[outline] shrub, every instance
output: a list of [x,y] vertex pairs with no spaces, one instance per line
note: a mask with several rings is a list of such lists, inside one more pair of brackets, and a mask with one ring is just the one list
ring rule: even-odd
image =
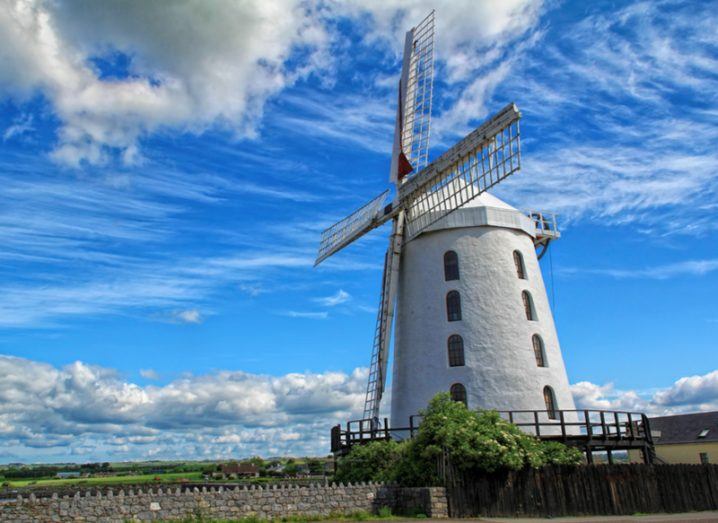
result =
[[349,454],[339,459],[337,463],[337,470],[335,476],[335,481],[348,482],[375,481],[382,482],[395,481],[398,463],[401,459],[403,444],[392,440],[386,441],[377,441],[363,445],[357,445],[352,448]]
[[505,420],[495,411],[470,411],[463,403],[452,401],[448,393],[440,393],[432,399],[427,408],[421,413],[423,418],[416,437],[405,442],[381,441],[354,447],[347,456],[339,460],[336,477],[338,481],[376,481],[397,482],[407,486],[423,486],[438,485],[442,482],[437,473],[437,466],[445,452],[454,466],[463,471],[492,472],[499,470],[517,470],[527,467],[537,468],[547,464],[576,465],[582,462],[582,453],[557,442],[544,442],[533,436],[525,433],[515,425]]

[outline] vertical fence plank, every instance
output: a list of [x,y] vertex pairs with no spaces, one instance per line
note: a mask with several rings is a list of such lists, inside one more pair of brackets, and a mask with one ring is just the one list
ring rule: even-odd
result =
[[579,466],[548,466],[543,468],[498,472],[493,474],[461,472],[448,458],[442,461],[443,479],[447,490],[450,517],[474,517],[481,516],[498,517],[530,516],[547,517],[597,515],[626,515],[639,512],[648,513],[665,512],[669,513],[718,509],[718,465],[657,465],[635,464]]

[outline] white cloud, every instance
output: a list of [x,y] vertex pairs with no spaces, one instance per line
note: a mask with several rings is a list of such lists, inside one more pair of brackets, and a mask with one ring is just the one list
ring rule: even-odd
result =
[[600,409],[645,412],[651,415],[656,416],[689,412],[718,410],[718,369],[703,375],[686,377],[679,379],[667,388],[649,392],[643,392],[632,390],[617,390],[612,383],[598,385],[588,382],[580,382],[570,386],[578,409]]
[[185,310],[179,311],[174,315],[178,320],[184,323],[197,324],[202,323],[203,317],[199,310],[195,309],[189,309]]
[[282,313],[282,315],[293,318],[313,319],[318,320],[323,320],[328,318],[328,312],[324,311],[298,311],[290,310]]
[[[324,59],[319,55],[327,37],[314,8],[298,0],[234,2],[229,0],[213,2],[190,1],[171,6],[140,1],[91,3],[68,1],[59,3],[42,0],[10,0],[0,6],[0,46],[6,50],[0,57],[0,86],[20,97],[28,97],[38,90],[46,95],[63,124],[54,158],[73,166],[82,161],[101,163],[106,160],[108,148],[118,150],[128,162],[138,158],[137,139],[146,134],[168,127],[196,133],[213,124],[225,124],[239,135],[252,136],[266,99],[294,81],[297,76],[318,68]],[[105,78],[94,59],[114,60],[120,53],[129,59],[128,73],[117,78]],[[286,63],[294,51],[308,50],[308,56],[299,67],[290,69]]]
[[366,371],[360,368],[349,374],[337,372],[290,374],[278,377],[225,371],[199,376],[188,376],[161,386],[151,385],[141,386],[125,381],[115,371],[78,362],[59,368],[35,361],[0,355],[0,460],[7,461],[18,455],[78,456],[78,460],[113,456],[119,458],[178,457],[198,451],[200,457],[218,457],[229,455],[323,454],[328,452],[328,430],[333,424],[360,415],[364,399]]
[[33,119],[32,114],[26,114],[16,118],[10,126],[6,128],[3,134],[3,141],[7,141],[16,137],[21,136],[34,130]]
[[[210,458],[229,456],[300,454],[324,454],[329,450],[328,429],[334,424],[361,417],[367,376],[367,369],[357,369],[352,372],[292,373],[277,377],[236,371],[221,371],[197,376],[189,375],[160,386],[152,384],[141,386],[126,380],[113,370],[78,362],[62,367],[10,356],[0,356],[0,461],[49,458],[66,461],[72,455],[78,460],[135,459],[152,456],[169,459],[189,455]],[[681,378],[668,388],[647,392],[616,390],[612,384],[600,385],[584,382],[573,385],[572,389],[578,408],[644,411],[652,415],[718,409],[718,370],[703,375]]]
[[649,235],[682,234],[700,235],[717,228],[712,211],[718,192],[718,155],[714,146],[718,137],[718,120],[712,108],[718,88],[718,62],[715,58],[717,12],[708,4],[688,4],[681,2],[638,2],[613,10],[589,9],[587,15],[570,25],[547,28],[542,45],[526,52],[503,82],[495,99],[513,95],[524,113],[523,132],[525,159],[522,174],[497,187],[499,192],[525,208],[540,206],[560,213],[563,224],[583,218],[604,226],[631,224]]
[[[460,105],[480,110],[473,117],[480,117],[487,91],[475,88],[477,72],[495,68],[509,45],[535,25],[543,2],[536,0],[488,0],[478,3],[471,1],[360,2],[353,0],[325,4],[295,0],[238,2],[223,0],[211,2],[191,1],[172,6],[139,1],[90,3],[69,0],[58,4],[49,0],[10,0],[0,7],[0,46],[8,51],[0,56],[0,86],[21,101],[41,91],[62,123],[54,158],[69,165],[106,162],[113,151],[130,163],[140,160],[142,155],[138,142],[145,135],[168,129],[201,134],[208,126],[225,126],[239,136],[254,136],[267,99],[310,73],[322,71],[322,81],[331,83],[333,60],[343,36],[336,33],[336,19],[348,18],[359,24],[368,22],[366,43],[382,42],[398,52],[403,47],[403,33],[436,6],[441,45],[436,48],[451,81],[469,82]],[[361,112],[345,106],[346,139],[353,138],[375,150],[387,149],[376,137],[391,120],[374,121],[363,103]],[[306,122],[304,129],[316,133],[331,132]],[[494,72],[493,77],[506,75],[505,67]],[[108,71],[106,63],[115,63],[115,71]],[[291,125],[303,126],[302,118]]]
[[315,298],[314,301],[324,306],[329,307],[333,307],[345,303],[351,299],[351,295],[347,292],[342,289],[340,289],[333,295],[319,298]]
[[154,380],[158,380],[160,376],[159,375],[155,370],[151,369],[141,369],[139,372],[140,376],[147,379]]
[[705,260],[689,260],[662,265],[631,269],[576,268],[561,268],[560,272],[572,275],[604,275],[619,279],[656,279],[660,280],[687,275],[690,276],[702,276],[711,272],[718,270],[718,259],[709,259]]

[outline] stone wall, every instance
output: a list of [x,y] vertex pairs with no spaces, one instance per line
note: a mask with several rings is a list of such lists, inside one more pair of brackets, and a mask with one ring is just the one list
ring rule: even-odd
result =
[[37,498],[33,495],[0,502],[0,521],[27,522],[64,522],[68,521],[99,522],[123,522],[131,520],[176,520],[195,517],[218,519],[238,519],[249,516],[268,519],[297,515],[321,518],[336,514],[347,515],[362,511],[375,513],[382,507],[389,507],[394,514],[425,514],[430,517],[448,517],[448,506],[444,488],[404,488],[373,483],[351,485],[273,486],[269,487],[203,488],[184,491],[179,488],[119,491],[102,494],[97,492],[78,493],[72,496]]

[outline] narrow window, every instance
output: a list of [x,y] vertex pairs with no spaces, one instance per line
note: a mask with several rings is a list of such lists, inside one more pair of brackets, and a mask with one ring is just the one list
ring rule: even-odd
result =
[[514,261],[518,278],[521,279],[527,279],[526,276],[525,268],[522,254],[518,250],[514,250],[513,255]]
[[527,291],[522,291],[522,298],[526,316],[527,320],[536,321],[536,316],[535,311],[530,293]]
[[546,386],[543,391],[544,399],[549,420],[550,419],[557,419],[557,409],[554,391],[550,386]]
[[464,351],[464,345],[463,338],[459,335],[456,334],[449,337],[448,342],[448,353],[449,365],[452,367],[461,366],[465,366]]
[[537,333],[532,336],[532,341],[534,353],[536,361],[538,367],[547,367],[546,362],[544,346],[542,339]]
[[461,299],[458,291],[453,290],[446,294],[447,317],[448,321],[461,321]]
[[454,401],[460,402],[467,406],[467,395],[465,387],[461,383],[456,383],[451,386],[450,391],[451,399]]
[[444,265],[445,281],[458,280],[460,279],[459,274],[459,267],[458,256],[455,251],[447,251],[444,255]]
[[705,465],[709,464],[709,460],[708,453],[704,452],[700,452],[699,455],[700,463],[704,465]]

